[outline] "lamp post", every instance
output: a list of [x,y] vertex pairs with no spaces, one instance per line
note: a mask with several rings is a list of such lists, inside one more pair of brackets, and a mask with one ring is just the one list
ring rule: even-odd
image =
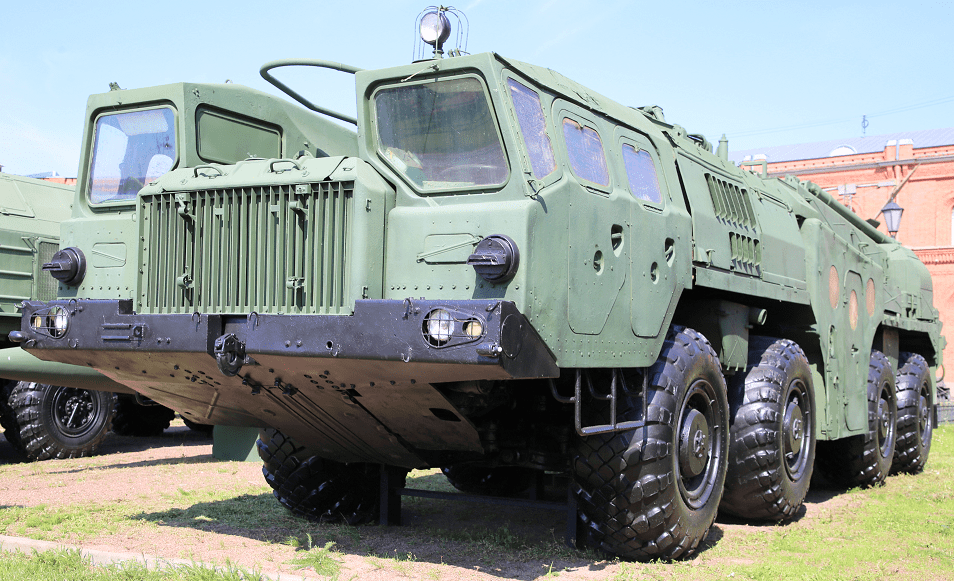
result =
[[889,201],[881,210],[881,214],[884,216],[887,230],[892,238],[896,238],[896,235],[899,230],[900,221],[904,209],[893,201]]

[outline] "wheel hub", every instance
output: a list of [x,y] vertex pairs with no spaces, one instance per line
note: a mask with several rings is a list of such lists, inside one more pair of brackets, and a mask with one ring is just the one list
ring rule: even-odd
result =
[[94,421],[95,413],[95,408],[91,394],[85,390],[70,388],[64,388],[57,394],[53,407],[55,421],[59,424],[64,433],[73,436],[81,434]]
[[802,445],[803,438],[804,420],[803,413],[797,400],[789,403],[784,416],[783,433],[788,453],[796,455],[800,452]]
[[919,399],[918,412],[918,416],[919,430],[921,435],[922,441],[926,439],[929,425],[930,417],[928,402],[928,398],[922,393]]
[[697,476],[703,472],[709,459],[711,448],[711,440],[709,436],[709,425],[704,415],[696,409],[689,409],[685,415],[680,435],[679,450],[680,468],[683,476],[690,478]]
[[878,406],[878,431],[879,441],[883,442],[888,436],[889,432],[890,416],[888,408],[888,404],[884,399],[880,399]]

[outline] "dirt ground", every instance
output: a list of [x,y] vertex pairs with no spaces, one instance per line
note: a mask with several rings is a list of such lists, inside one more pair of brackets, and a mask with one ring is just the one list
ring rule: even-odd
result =
[[[562,579],[608,579],[620,576],[622,564],[562,546],[566,515],[561,511],[521,508],[506,508],[470,503],[405,498],[402,527],[363,526],[359,527],[317,526],[291,517],[272,497],[257,462],[223,462],[212,457],[212,439],[176,423],[159,438],[130,438],[111,435],[97,457],[26,464],[17,462],[10,444],[0,437],[0,510],[45,505],[48,509],[86,507],[102,521],[83,534],[53,532],[43,538],[96,550],[150,555],[170,559],[187,559],[218,564],[232,563],[268,574],[289,574],[321,578],[309,569],[300,569],[290,563],[308,547],[333,542],[340,568],[339,579],[390,579],[397,578],[448,580],[516,579],[527,580],[557,575]],[[812,491],[798,524],[808,526],[851,500],[845,495]],[[744,535],[758,528],[719,519],[708,535],[707,547],[726,537]],[[416,486],[442,488],[443,477],[435,473],[416,480]],[[114,505],[121,516],[113,521],[101,510]],[[711,564],[711,559],[703,549],[692,561]],[[4,531],[0,525],[0,534],[16,535],[14,526]],[[661,572],[658,567],[651,576],[658,578]]]

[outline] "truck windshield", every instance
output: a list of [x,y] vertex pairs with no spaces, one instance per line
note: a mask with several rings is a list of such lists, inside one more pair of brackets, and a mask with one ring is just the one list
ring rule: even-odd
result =
[[102,115],[96,121],[89,190],[90,201],[94,204],[132,200],[143,186],[172,169],[176,159],[176,147],[174,114],[171,109],[163,107],[157,109]]
[[374,100],[378,150],[389,165],[422,190],[438,190],[500,185],[507,180],[508,168],[500,138],[482,83],[476,78],[466,77],[384,89],[376,93]]

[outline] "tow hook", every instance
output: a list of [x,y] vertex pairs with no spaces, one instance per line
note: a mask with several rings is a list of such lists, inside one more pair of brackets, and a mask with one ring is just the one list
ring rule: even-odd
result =
[[239,341],[234,334],[230,333],[218,337],[215,341],[213,353],[215,357],[217,366],[221,373],[227,376],[235,376],[240,370],[245,362],[245,346],[243,342]]

